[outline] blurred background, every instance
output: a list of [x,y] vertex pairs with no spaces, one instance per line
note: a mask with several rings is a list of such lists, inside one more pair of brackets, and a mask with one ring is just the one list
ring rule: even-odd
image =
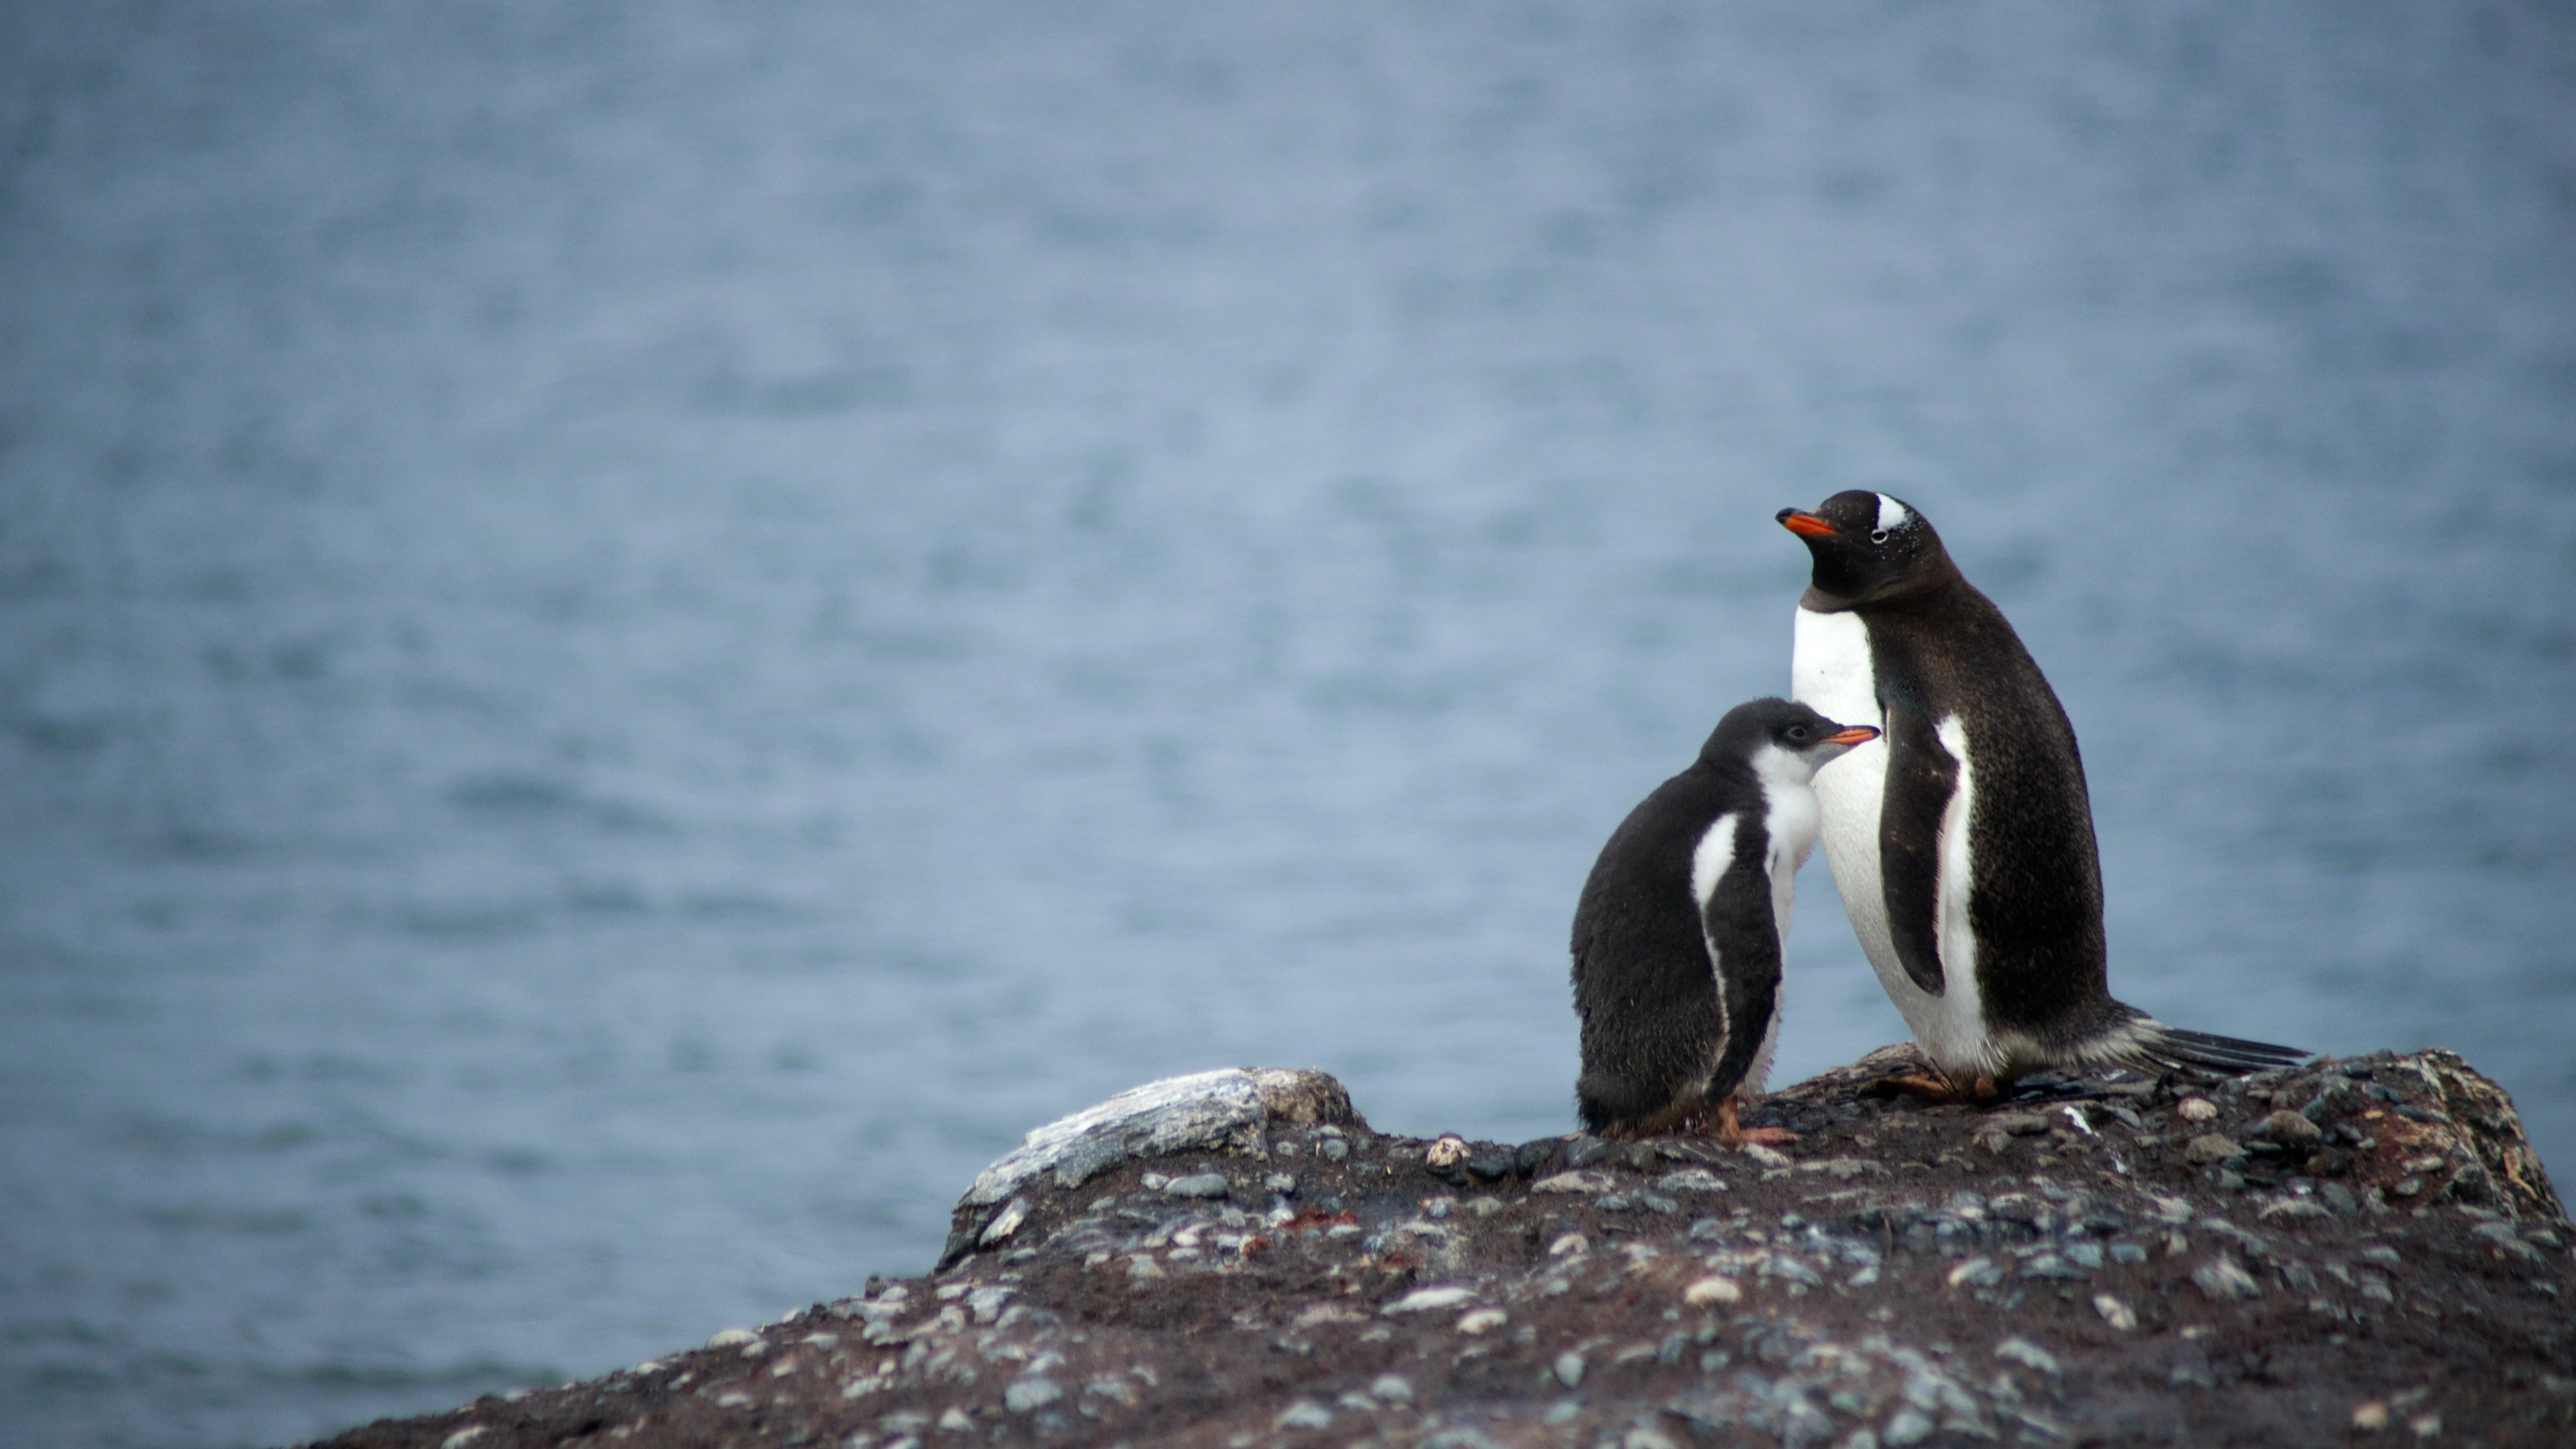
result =
[[[2175,1023],[2343,1052],[2449,1044],[2513,1089],[2549,1162],[2576,1164],[2576,762],[2576,18],[2552,5],[1300,4],[102,4],[0,6],[0,1438],[22,1444],[263,1445],[627,1364],[932,1261],[955,1194],[1027,1128],[1148,1078],[1231,1063],[1328,1067],[1383,1130],[1521,1139],[1571,1126],[1566,923],[1606,834],[1742,698],[1781,691],[1806,553],[1770,516],[1858,485],[1916,503],[2047,668],[2083,736],[2106,867],[2116,990]],[[1804,878],[1780,1083],[1902,1036],[1816,863]]]

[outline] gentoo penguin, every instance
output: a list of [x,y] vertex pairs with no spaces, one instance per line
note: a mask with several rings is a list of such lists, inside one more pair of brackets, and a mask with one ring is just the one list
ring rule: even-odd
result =
[[[1844,728],[1810,708],[1775,698],[1741,704],[1725,715],[1690,767],[1663,784],[1629,814],[1605,846],[1582,891],[1572,931],[1573,981],[1583,1068],[1576,1090],[1582,1120],[1593,1131],[1636,1137],[1691,1125],[1714,1104],[1720,1137],[1733,1145],[1749,1139],[1737,1120],[1737,1095],[1760,1091],[1777,1040],[1782,943],[1789,927],[1795,874],[1816,843],[1819,809],[1809,783],[1818,768],[1877,734],[1873,728]],[[1757,1140],[1786,1140],[1788,1134],[1764,1130]]]
[[1849,917],[1875,973],[1949,1086],[1991,1096],[1995,1081],[2045,1067],[2189,1065],[2236,1073],[2295,1063],[2307,1052],[2170,1028],[2109,995],[2098,857],[2076,737],[2057,697],[1999,609],[1966,581],[1921,513],[1894,497],[1855,489],[1836,494],[1813,513],[1784,508],[1776,518],[1812,550],[1813,576],[1796,612],[1792,697],[1838,719],[1875,724],[1884,734],[1817,784],[1825,851]]

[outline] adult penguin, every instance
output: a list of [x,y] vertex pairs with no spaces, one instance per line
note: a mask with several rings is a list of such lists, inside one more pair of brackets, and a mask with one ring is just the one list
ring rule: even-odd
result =
[[1737,1099],[1761,1088],[1778,1035],[1782,947],[1789,924],[1796,872],[1816,843],[1818,805],[1808,783],[1818,769],[1876,734],[1874,728],[1845,728],[1804,706],[1774,697],[1739,705],[1724,716],[1689,768],[1667,781],[1631,812],[1604,847],[1583,889],[1572,931],[1573,979],[1583,1070],[1577,1084],[1578,1107],[1588,1129],[1610,1135],[1640,1136],[1703,1125],[1714,1108],[1716,1135],[1727,1144],[1794,1140],[1780,1129],[1742,1129]]
[[1996,1083],[2040,1068],[2189,1065],[2232,1074],[2293,1064],[2307,1052],[2169,1027],[2109,995],[2098,854],[2076,737],[2057,697],[1999,609],[1965,579],[1922,514],[1888,494],[1852,489],[1835,495],[1812,513],[1784,508],[1776,518],[1810,547],[1814,572],[1796,613],[1792,697],[1836,719],[1876,725],[1884,733],[1817,784],[1824,848],[1851,922],[1874,971],[1950,1090],[1991,1097]]

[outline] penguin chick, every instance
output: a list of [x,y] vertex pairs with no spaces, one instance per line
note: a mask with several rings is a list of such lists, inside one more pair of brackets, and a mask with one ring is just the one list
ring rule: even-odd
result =
[[2299,1062],[2308,1052],[2168,1027],[2109,995],[2098,853],[2075,733],[2053,690],[1998,608],[1966,580],[1921,512],[1891,496],[1853,489],[1831,497],[1813,513],[1784,508],[1776,518],[1811,549],[1813,576],[1796,612],[1792,696],[1837,718],[1877,725],[1884,735],[1817,785],[1823,846],[1851,922],[1877,977],[1950,1087],[1992,1096],[1995,1082],[2041,1068],[2189,1065],[2233,1074]]
[[[1737,1120],[1737,1097],[1760,1091],[1776,1043],[1783,944],[1790,920],[1795,874],[1817,841],[1819,811],[1810,783],[1819,767],[1878,735],[1876,728],[1840,726],[1811,708],[1772,697],[1740,705],[1723,717],[1691,766],[1656,789],[1614,832],[1588,877],[1574,918],[1572,983],[1580,1025],[1582,1071],[1576,1090],[1581,1119],[1591,1131],[1634,1137],[1704,1125],[1704,1113],[1716,1108],[1718,1136],[1733,1145],[1749,1139]],[[1787,1134],[1765,1130],[1763,1140],[1787,1140]]]

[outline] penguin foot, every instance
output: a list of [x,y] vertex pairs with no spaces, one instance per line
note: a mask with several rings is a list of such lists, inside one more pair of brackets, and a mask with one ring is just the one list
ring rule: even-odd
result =
[[1722,1145],[1740,1148],[1747,1144],[1776,1148],[1793,1144],[1798,1140],[1797,1134],[1786,1129],[1773,1127],[1744,1128],[1739,1121],[1739,1105],[1735,1098],[1729,1097],[1718,1104],[1715,1137]]
[[2002,1096],[1997,1079],[1989,1074],[1980,1074],[1964,1087],[1948,1077],[1931,1073],[1910,1073],[1876,1079],[1863,1089],[1863,1095],[1877,1097],[1912,1095],[1934,1104],[1992,1104]]

